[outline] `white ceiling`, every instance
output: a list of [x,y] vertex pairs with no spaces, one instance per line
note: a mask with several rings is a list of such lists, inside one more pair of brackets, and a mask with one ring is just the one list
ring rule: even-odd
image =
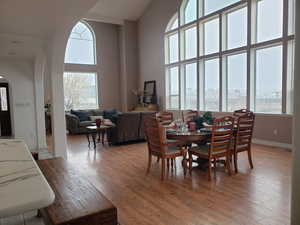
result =
[[98,14],[98,16],[99,20],[103,19],[104,22],[118,23],[122,23],[122,21],[127,20],[138,20],[142,15],[151,1],[152,0],[99,0],[97,4],[91,9],[89,15],[86,15],[88,19],[90,14],[92,16],[91,17],[96,19]]
[[[88,0],[0,0],[0,57],[21,57],[32,58],[37,50],[41,45],[38,40],[48,40],[55,31],[57,25],[61,23],[61,18],[75,12],[75,16],[78,9],[78,8],[89,5]],[[137,20],[143,13],[151,0],[96,0],[97,2],[95,6],[89,12],[86,17],[91,20],[117,24],[122,24],[124,20]]]

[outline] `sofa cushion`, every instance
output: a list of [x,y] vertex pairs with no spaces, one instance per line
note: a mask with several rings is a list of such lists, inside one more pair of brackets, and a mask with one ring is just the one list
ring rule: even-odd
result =
[[97,109],[93,110],[92,109],[93,116],[103,116],[104,113],[103,110]]
[[119,113],[116,109],[111,109],[109,110],[105,110],[103,115],[104,119],[108,119],[112,121],[114,123],[117,121],[120,114]]
[[77,116],[81,122],[84,121],[88,121],[90,120],[89,117],[88,113],[84,111],[75,110],[71,110],[71,114],[73,114]]
[[80,127],[85,127],[94,125],[93,124],[93,122],[91,121],[84,121],[80,122]]
[[98,119],[104,120],[102,119],[104,119],[103,116],[90,116],[90,118],[89,116],[90,120],[94,122]]

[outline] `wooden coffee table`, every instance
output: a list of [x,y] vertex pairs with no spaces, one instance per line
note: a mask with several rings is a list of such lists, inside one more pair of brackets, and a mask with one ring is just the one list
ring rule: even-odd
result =
[[101,125],[100,127],[94,126],[88,126],[85,128],[89,131],[86,134],[88,141],[88,145],[90,148],[90,135],[91,135],[94,146],[94,149],[96,149],[96,145],[97,141],[96,142],[97,136],[99,137],[98,141],[103,143],[102,144],[104,147],[105,143],[105,135],[107,132],[107,130],[115,127],[115,125]]

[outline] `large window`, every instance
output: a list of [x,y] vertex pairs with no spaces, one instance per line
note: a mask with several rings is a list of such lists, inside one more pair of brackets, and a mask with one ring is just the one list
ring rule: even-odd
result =
[[64,83],[65,105],[65,110],[78,109],[94,109],[98,108],[97,77],[98,76],[94,73],[71,72],[64,72]]
[[168,25],[165,33],[166,100],[166,109],[195,109],[208,111],[225,111],[230,112],[242,108],[247,108],[259,113],[271,113],[275,114],[292,113],[293,85],[293,71],[294,63],[293,54],[294,50],[295,0],[184,0],[177,13],[173,16]]
[[84,64],[95,65],[96,63],[95,50],[95,46],[94,35],[90,27],[84,23],[82,22],[78,22],[72,30],[69,38],[66,50],[65,59],[65,63],[76,64]]
[[[99,107],[98,100],[98,79],[96,67],[95,68],[96,62],[96,43],[93,31],[87,23],[83,22],[79,22],[73,28],[69,38],[66,50],[65,59],[65,64],[64,83],[65,105],[65,110],[78,109],[95,109]],[[80,67],[77,66],[80,64]],[[80,71],[77,69],[80,68]]]

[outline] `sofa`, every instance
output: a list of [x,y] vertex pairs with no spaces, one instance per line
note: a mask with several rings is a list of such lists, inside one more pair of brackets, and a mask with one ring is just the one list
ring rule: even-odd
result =
[[104,115],[104,111],[102,110],[80,110],[76,111],[79,112],[84,113],[87,117],[89,119],[82,120],[76,115],[71,112],[73,111],[67,112],[65,113],[66,121],[66,126],[67,130],[71,135],[78,134],[82,134],[86,133],[87,130],[86,127],[92,125],[93,122],[90,118],[90,116],[102,116]]
[[[114,128],[107,130],[107,139],[110,144],[122,144],[128,142],[137,141],[141,141],[145,140],[144,129],[144,118],[147,116],[153,115],[153,116],[157,113],[153,111],[147,112],[128,112],[122,113],[115,110],[106,110],[102,111],[98,110],[80,110],[88,116],[102,116],[106,119],[110,119],[116,126]],[[66,119],[67,129],[69,132],[69,134],[83,134],[87,132],[86,127],[90,125],[94,122],[90,120],[85,121],[81,121],[77,116],[70,112],[66,113]]]

